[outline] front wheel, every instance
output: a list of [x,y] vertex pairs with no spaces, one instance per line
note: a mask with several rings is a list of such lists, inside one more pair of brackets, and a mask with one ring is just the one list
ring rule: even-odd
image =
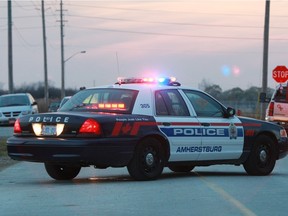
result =
[[249,175],[268,175],[273,171],[276,161],[277,154],[276,149],[275,143],[272,138],[269,137],[265,135],[262,135],[257,138],[255,143],[246,162],[243,163],[244,168]]
[[144,140],[140,142],[138,146],[136,147],[134,155],[132,159],[128,165],[127,168],[130,175],[132,177],[136,180],[152,180],[158,178],[161,174],[163,170],[165,162],[165,155],[163,146],[160,141],[159,141],[155,138],[150,138],[144,139]]
[[45,168],[50,177],[51,177],[56,180],[70,180],[76,177],[79,173],[81,169],[81,167],[76,166],[72,166],[53,164],[45,163]]

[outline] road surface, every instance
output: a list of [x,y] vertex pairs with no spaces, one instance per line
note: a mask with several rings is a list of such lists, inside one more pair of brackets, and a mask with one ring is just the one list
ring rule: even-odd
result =
[[0,126],[0,138],[5,137],[5,138],[13,135],[13,129],[15,128],[12,127]]
[[19,215],[35,216],[33,215],[50,216],[96,215],[151,216],[167,215],[176,216],[189,215],[206,216],[245,215],[252,216],[259,215],[263,216],[268,215],[286,216],[288,211],[288,157],[277,162],[273,175],[261,177],[248,176],[242,166],[221,165],[206,167],[196,167],[193,172],[186,174],[176,174],[165,168],[163,175],[157,181],[134,182],[129,176],[126,168],[111,168],[100,170],[92,168],[83,168],[77,178],[71,181],[55,181],[47,175],[42,164],[25,162],[18,163],[0,172],[0,215],[13,216]]

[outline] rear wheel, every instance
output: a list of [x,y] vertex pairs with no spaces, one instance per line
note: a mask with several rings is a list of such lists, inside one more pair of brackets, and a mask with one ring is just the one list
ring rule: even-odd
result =
[[248,174],[253,175],[268,175],[273,171],[276,161],[277,154],[276,149],[275,143],[272,138],[269,137],[265,135],[262,135],[257,138],[253,148],[246,162],[243,163],[244,168]]
[[54,178],[56,180],[70,180],[76,177],[79,173],[81,169],[81,167],[75,166],[60,165],[54,164],[45,163],[45,168],[50,177]]
[[150,137],[140,142],[138,146],[137,146],[133,157],[127,167],[129,174],[136,180],[152,180],[158,178],[161,174],[163,170],[165,161],[165,156],[164,149],[160,141],[159,141],[155,138]]
[[195,166],[191,165],[183,166],[185,165],[172,165],[168,166],[169,169],[174,172],[183,172],[181,173],[189,172],[193,170]]

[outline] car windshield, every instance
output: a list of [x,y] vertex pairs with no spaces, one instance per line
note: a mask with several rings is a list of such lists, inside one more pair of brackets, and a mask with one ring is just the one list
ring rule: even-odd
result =
[[13,95],[9,96],[1,96],[0,99],[0,107],[17,106],[25,106],[30,105],[29,102],[28,97],[24,95]]
[[69,111],[73,110],[82,111],[89,111],[106,112],[123,113],[127,114],[132,112],[133,107],[138,91],[132,90],[122,89],[104,88],[99,89],[89,89],[83,90],[77,93],[60,108],[60,111]]

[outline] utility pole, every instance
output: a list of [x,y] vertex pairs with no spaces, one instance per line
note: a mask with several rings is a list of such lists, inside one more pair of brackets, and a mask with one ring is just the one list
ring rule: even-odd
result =
[[64,51],[64,35],[63,30],[64,26],[63,17],[63,4],[62,0],[60,2],[60,26],[61,48],[61,98],[65,97],[65,68]]
[[14,93],[13,78],[13,57],[12,40],[12,5],[11,0],[8,0],[8,20],[8,71],[9,93]]
[[[267,93],[267,84],[268,66],[268,58],[269,40],[269,27],[270,9],[270,0],[266,0],[265,9],[265,14],[264,33],[264,37],[263,56],[263,64],[262,83],[262,92]],[[263,121],[265,118],[265,113],[266,105],[265,103],[261,103],[261,109],[260,116]]]
[[43,37],[43,42],[44,60],[44,92],[45,102],[46,108],[48,105],[49,92],[48,89],[48,80],[47,63],[47,57],[46,40],[46,34],[45,17],[45,11],[44,0],[42,0],[41,2],[42,4],[42,8],[41,6],[42,12],[42,19]]

